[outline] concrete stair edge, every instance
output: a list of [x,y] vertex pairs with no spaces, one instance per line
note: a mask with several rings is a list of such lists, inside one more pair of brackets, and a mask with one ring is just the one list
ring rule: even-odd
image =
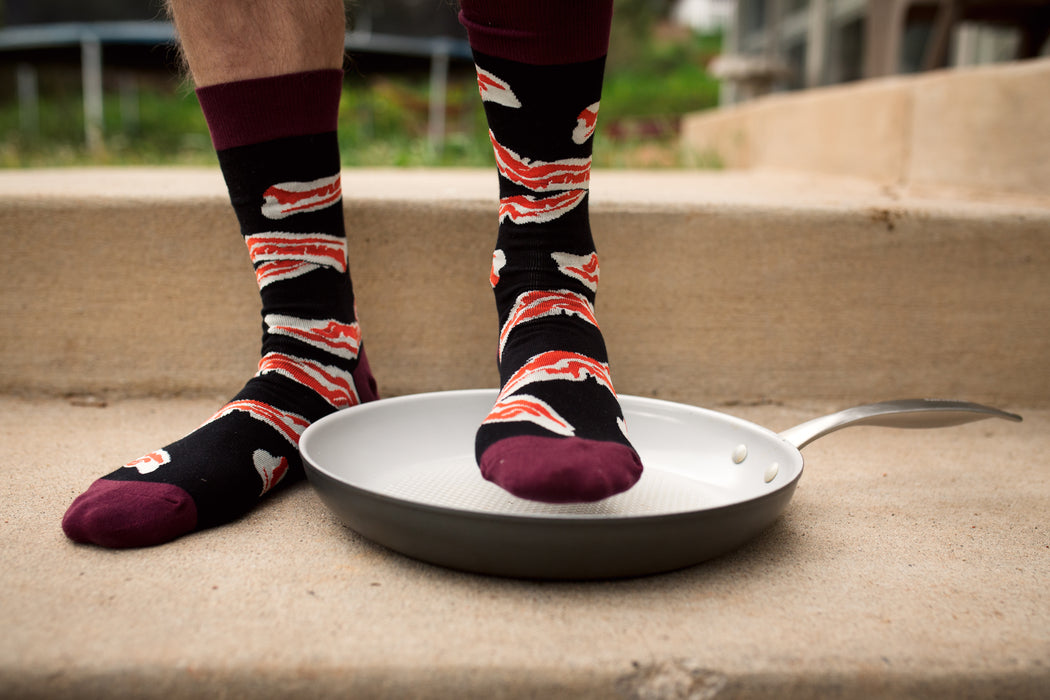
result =
[[[619,391],[701,402],[803,399],[874,400],[912,395],[934,395],[1040,406],[1050,401],[1050,330],[1050,206],[995,196],[982,201],[910,196],[860,180],[793,173],[601,172],[594,175],[592,217],[604,273],[598,306]],[[257,290],[217,169],[0,172],[0,229],[9,249],[0,286],[7,335],[0,347],[0,390],[6,393],[140,395],[230,393],[255,371],[260,330]],[[487,171],[346,171],[344,186],[351,263],[369,354],[386,395],[497,384],[492,353],[496,323],[486,276],[495,230],[495,177]]]

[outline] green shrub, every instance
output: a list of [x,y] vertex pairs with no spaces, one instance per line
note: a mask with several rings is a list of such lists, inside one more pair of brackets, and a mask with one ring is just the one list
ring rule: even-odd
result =
[[[13,94],[0,101],[0,168],[103,164],[184,164],[213,165],[217,163],[197,100],[186,83],[153,79],[143,81],[129,111],[115,90],[104,99],[104,147],[92,152],[85,147],[83,112],[78,77],[68,72],[63,76],[42,73],[37,127],[29,130],[22,129],[18,104]],[[607,167],[683,166],[676,152],[675,129],[680,115],[717,105],[718,84],[706,71],[706,63],[719,51],[720,37],[654,29],[643,42],[635,31],[625,32],[622,19],[614,28],[614,41],[603,92],[596,164]],[[342,97],[338,129],[342,158],[345,166],[489,166],[493,162],[484,114],[471,73],[460,70],[449,80],[444,145],[438,152],[428,143],[428,81],[426,76],[348,76]],[[647,152],[644,158],[635,157],[641,148]],[[653,157],[653,148],[664,151]]]

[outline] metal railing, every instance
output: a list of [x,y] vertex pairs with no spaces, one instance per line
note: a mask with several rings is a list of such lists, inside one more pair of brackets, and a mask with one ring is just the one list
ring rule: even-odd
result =
[[[88,23],[62,23],[8,27],[0,29],[0,51],[32,50],[79,46],[81,54],[81,74],[84,116],[85,142],[89,150],[99,150],[103,144],[103,62],[102,49],[105,44],[142,45],[176,44],[177,38],[173,25],[169,22],[151,21],[123,21]],[[451,59],[471,60],[470,45],[464,40],[445,37],[414,37],[359,31],[346,32],[344,43],[346,51],[425,57],[430,58],[430,86],[428,120],[428,142],[432,151],[439,152],[444,141],[447,82]],[[23,61],[17,69],[17,88],[23,127],[33,121],[37,103],[36,71],[32,64]]]

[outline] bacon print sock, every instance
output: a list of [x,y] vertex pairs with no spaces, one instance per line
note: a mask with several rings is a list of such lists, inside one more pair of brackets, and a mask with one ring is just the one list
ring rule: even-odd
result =
[[303,471],[297,447],[300,434],[310,423],[336,410],[378,398],[361,342],[347,264],[335,123],[341,86],[341,70],[312,72],[218,85],[197,90],[261,292],[263,324],[262,354],[257,373],[232,400],[188,436],[130,462],[97,481],[69,507],[61,525],[73,541],[117,548],[156,545],[194,531],[230,522],[251,510],[275,486],[301,478]]
[[[604,45],[599,55],[569,63],[531,63],[484,53],[479,46],[514,56],[521,54],[502,40],[517,40],[518,33],[490,35],[499,18],[482,21],[476,3],[464,2],[461,18],[471,35],[481,95],[488,119],[500,182],[499,231],[490,274],[500,323],[498,357],[502,391],[476,434],[476,456],[483,476],[518,497],[547,502],[583,502],[599,500],[631,488],[641,475],[641,461],[628,440],[622,413],[611,380],[605,345],[594,312],[599,269],[589,224],[587,200],[593,133],[599,104],[604,65]],[[558,23],[537,21],[538,31]],[[556,10],[576,3],[554,3]],[[509,4],[487,3],[505,9]],[[562,52],[564,43],[552,42]]]

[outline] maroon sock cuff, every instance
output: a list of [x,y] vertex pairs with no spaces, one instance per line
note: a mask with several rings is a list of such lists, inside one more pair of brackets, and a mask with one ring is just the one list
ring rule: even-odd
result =
[[607,54],[613,6],[612,0],[461,0],[460,21],[467,30],[469,40],[473,49],[491,56],[536,65],[548,65],[581,62],[599,58]]
[[216,151],[291,136],[326,133],[336,130],[343,72],[338,69],[326,69],[210,85],[196,90]]

